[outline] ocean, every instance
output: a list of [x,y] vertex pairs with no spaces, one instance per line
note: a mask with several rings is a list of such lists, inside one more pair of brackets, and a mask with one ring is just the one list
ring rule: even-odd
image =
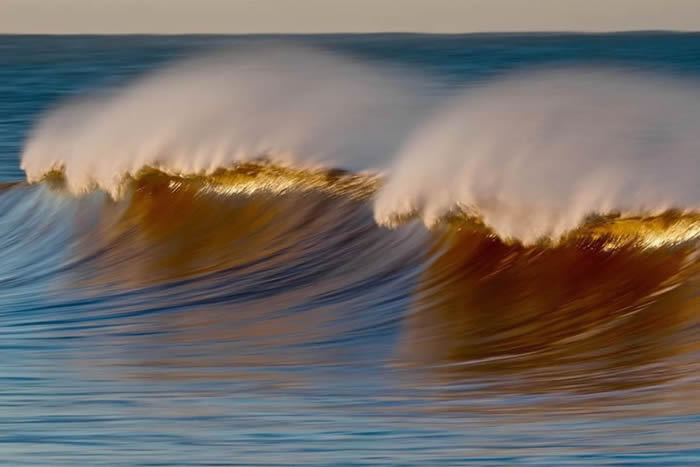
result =
[[406,465],[700,465],[700,33],[641,32],[612,34],[556,34],[225,36],[0,36],[0,466]]

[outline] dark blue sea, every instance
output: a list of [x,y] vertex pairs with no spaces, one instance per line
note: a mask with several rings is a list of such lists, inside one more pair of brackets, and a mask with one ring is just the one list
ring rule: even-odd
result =
[[700,33],[641,32],[612,34],[342,35],[276,36],[0,36],[0,466],[431,465],[699,465],[700,454]]

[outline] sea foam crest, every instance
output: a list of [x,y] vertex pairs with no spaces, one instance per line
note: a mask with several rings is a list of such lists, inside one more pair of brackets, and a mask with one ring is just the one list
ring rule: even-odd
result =
[[29,181],[37,181],[55,169],[62,172],[69,190],[78,194],[98,187],[119,198],[127,181],[147,166],[171,174],[206,174],[265,156],[275,163],[303,169],[321,166],[385,174],[374,200],[375,218],[379,224],[392,225],[407,217],[419,216],[430,226],[455,210],[471,213],[504,238],[517,238],[529,243],[542,236],[556,237],[579,225],[591,213],[655,214],[670,208],[697,211],[700,204],[700,88],[680,80],[617,70],[563,69],[525,73],[474,86],[452,96],[434,82],[323,53],[293,48],[261,48],[246,53],[220,54],[169,66],[114,92],[71,100],[45,116],[31,133],[21,161]]
[[221,53],[172,65],[109,94],[87,96],[64,104],[41,120],[26,145],[22,160],[29,181],[36,181],[52,170],[62,170],[69,190],[78,194],[99,187],[119,198],[124,180],[146,166],[174,173],[204,173],[264,156],[276,162],[300,167],[333,166],[354,170],[380,167],[417,124],[419,109],[425,109],[418,82],[400,78],[348,59],[342,59],[320,52],[288,47],[277,49],[264,47],[243,53]]
[[696,210],[700,204],[700,88],[671,79],[663,79],[620,71],[575,69],[523,74],[467,91],[443,110],[409,139],[395,159],[386,183],[376,196],[375,217],[380,224],[391,224],[406,216],[419,215],[430,226],[454,209],[473,212],[503,237],[521,239],[527,243],[543,236],[558,237],[578,225],[592,213],[656,214],[667,209]]

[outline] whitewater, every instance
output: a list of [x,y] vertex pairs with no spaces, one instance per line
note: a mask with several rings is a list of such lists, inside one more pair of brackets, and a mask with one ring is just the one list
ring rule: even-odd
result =
[[430,227],[455,209],[472,213],[501,236],[531,242],[543,237],[559,237],[580,225],[587,216],[620,213],[626,216],[654,216],[672,209],[691,213],[700,207],[700,157],[700,94],[694,82],[610,69],[564,68],[518,74],[449,94],[429,93],[430,79],[309,50],[274,48],[239,54],[223,53],[170,66],[104,95],[81,96],[59,106],[39,122],[27,144],[21,162],[29,181],[39,181],[51,172],[63,172],[68,190],[81,194],[100,187],[117,199],[124,195],[125,182],[147,167],[173,174],[204,174],[263,158],[282,165],[311,169],[325,167],[381,174],[384,181],[374,201],[375,218],[380,225],[392,225],[402,218],[418,216]]

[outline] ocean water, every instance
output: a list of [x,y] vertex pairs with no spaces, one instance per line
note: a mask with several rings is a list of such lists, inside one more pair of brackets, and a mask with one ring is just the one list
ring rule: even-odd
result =
[[0,36],[0,465],[627,465],[698,465],[700,454],[700,35],[651,32],[599,35],[574,34],[242,36]]

